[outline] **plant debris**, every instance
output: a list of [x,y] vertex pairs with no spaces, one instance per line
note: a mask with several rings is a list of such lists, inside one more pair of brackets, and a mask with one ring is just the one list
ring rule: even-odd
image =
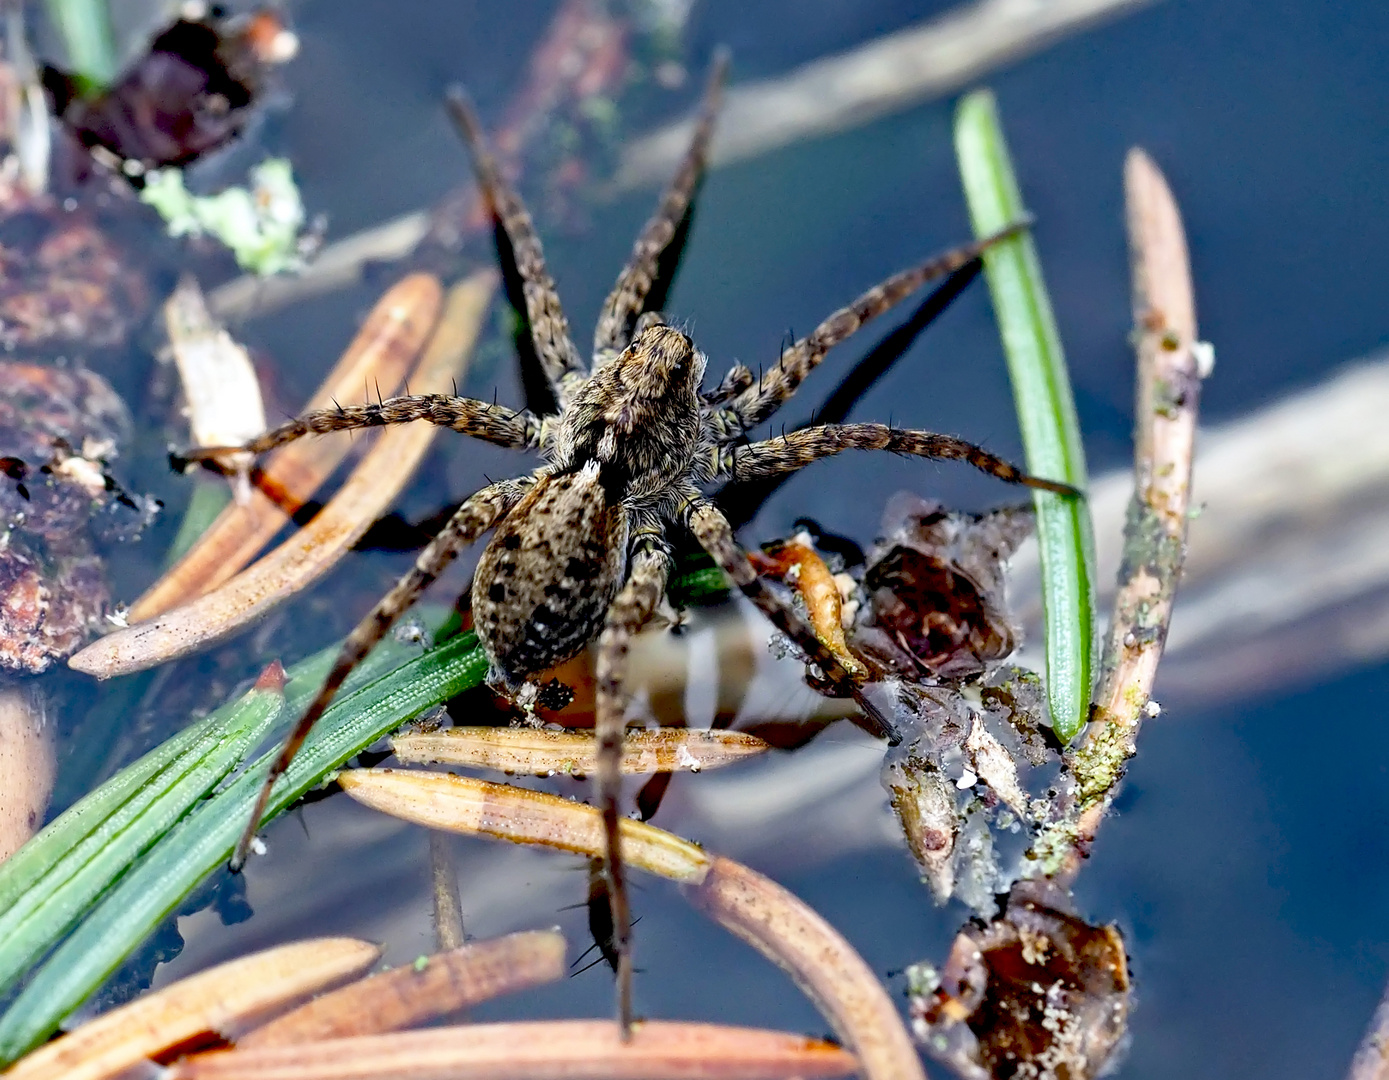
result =
[[918,1039],[929,1052],[969,1080],[1030,1076],[1039,1080],[1083,1080],[1102,1075],[1125,1044],[1130,1003],[1126,953],[1116,927],[1091,926],[1072,913],[1066,891],[1048,883],[1027,881],[1013,886],[1004,913],[985,926],[970,926],[959,934],[942,969],[919,963],[908,970],[911,1019]]
[[166,222],[170,237],[211,235],[231,250],[239,267],[264,277],[301,268],[305,251],[312,239],[299,235],[305,224],[304,206],[287,159],[270,158],[251,169],[248,187],[232,186],[212,195],[196,196],[185,187],[183,174],[177,169],[160,169],[149,173],[139,199],[154,208]]
[[870,552],[862,583],[867,601],[862,607],[852,642],[883,671],[903,677],[957,678],[980,673],[1012,654],[1019,634],[1010,621],[1004,591],[1004,566],[1021,542],[1031,534],[1034,520],[1030,509],[1008,508],[977,516],[948,512],[938,503],[902,492],[890,501],[883,516],[884,539]]
[[36,674],[76,651],[101,624],[110,600],[97,542],[121,542],[136,539],[159,507],[155,500],[126,494],[108,471],[108,462],[130,435],[131,422],[123,403],[105,380],[91,371],[0,360],[0,506],[5,532],[0,551],[0,670]]
[[75,141],[99,159],[136,178],[150,168],[187,164],[227,144],[244,128],[272,67],[295,56],[299,42],[275,13],[267,9],[226,18],[214,7],[205,18],[180,18],[153,38],[147,52],[122,74],[113,85],[93,95],[89,86],[51,66],[44,70],[43,81],[55,114]]

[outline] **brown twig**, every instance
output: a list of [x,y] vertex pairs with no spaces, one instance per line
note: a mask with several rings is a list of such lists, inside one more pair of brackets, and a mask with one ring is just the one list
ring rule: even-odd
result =
[[[240,631],[286,598],[321,577],[346,553],[395,499],[441,429],[422,421],[388,428],[331,501],[311,522],[267,556],[222,586],[147,623],[126,628],[92,643],[68,661],[73,669],[102,678],[134,672],[199,651]],[[419,393],[448,393],[462,372],[482,324],[498,276],[491,270],[475,273],[451,289],[442,320],[415,373],[412,389]]]
[[1137,734],[1150,709],[1151,691],[1164,644],[1185,549],[1200,380],[1194,302],[1186,240],[1177,206],[1161,173],[1142,150],[1133,149],[1125,162],[1125,183],[1131,255],[1138,376],[1135,431],[1135,488],[1125,528],[1125,551],[1110,629],[1105,644],[1089,725],[1082,745],[1066,759],[1073,787],[1059,817],[1044,828],[1033,847],[1034,870],[1065,883],[1074,878],[1135,751]]

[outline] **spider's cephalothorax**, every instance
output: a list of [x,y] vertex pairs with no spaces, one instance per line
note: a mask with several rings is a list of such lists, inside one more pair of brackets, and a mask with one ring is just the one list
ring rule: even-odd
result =
[[[758,379],[736,365],[714,391],[700,391],[707,362],[688,337],[646,309],[662,254],[676,235],[701,176],[726,61],[717,62],[690,149],[599,315],[590,365],[581,361],[529,216],[487,151],[480,127],[467,103],[455,95],[450,104],[473,154],[480,187],[513,250],[535,352],[559,409],[544,417],[453,395],[417,395],[309,414],[236,449],[261,453],[307,434],[424,420],[506,447],[539,451],[545,463],[527,476],[492,484],[465,500],[411,569],[348,637],[323,687],[287,739],[233,863],[243,862],[270,789],[351,670],[463,548],[489,529],[496,530],[477,567],[472,596],[474,624],[491,663],[493,683],[516,695],[532,676],[574,655],[595,638],[598,781],[618,968],[618,1014],[625,1033],[631,1021],[631,921],[618,838],[621,757],[627,696],[623,676],[630,640],[655,611],[671,568],[670,527],[686,528],[740,590],[800,647],[824,684],[864,702],[860,686],[784,601],[758,578],[727,519],[700,488],[711,481],[776,477],[848,449],[876,449],[923,457],[961,459],[1005,481],[1074,496],[1066,485],[1036,478],[971,444],[953,437],[871,423],[815,425],[761,442],[745,435],[773,415],[833,346],[931,280],[967,266],[998,236],[955,250],[895,275],[833,314]],[[187,456],[213,461],[228,448],[204,448]]]

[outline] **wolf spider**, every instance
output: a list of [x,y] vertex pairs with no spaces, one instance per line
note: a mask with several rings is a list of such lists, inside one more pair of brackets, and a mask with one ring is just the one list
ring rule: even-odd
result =
[[[758,577],[722,511],[700,490],[704,483],[772,477],[850,449],[886,450],[928,458],[959,459],[1010,483],[1071,495],[1072,487],[1029,476],[1010,463],[955,437],[870,423],[825,424],[750,443],[745,436],[787,401],[830,348],[928,282],[963,267],[1005,233],[936,257],[887,279],[793,344],[760,379],[738,364],[714,390],[702,391],[707,360],[687,335],[647,308],[661,258],[684,220],[702,175],[727,61],[721,56],[714,66],[690,147],[599,314],[590,365],[575,346],[531,218],[488,151],[478,119],[460,93],[450,94],[450,110],[471,152],[479,186],[515,254],[533,345],[559,411],[544,416],[453,395],[410,395],[307,414],[240,447],[258,455],[305,435],[424,420],[508,448],[539,451],[545,463],[528,475],[491,484],[465,500],[407,573],[350,634],[321,689],[283,745],[232,864],[242,864],[273,785],[350,672],[465,546],[494,529],[477,567],[471,591],[473,624],[490,663],[489,682],[513,699],[534,700],[532,677],[575,655],[597,637],[596,686],[597,787],[603,818],[617,967],[617,1013],[625,1034],[632,1020],[631,916],[618,838],[621,752],[628,695],[623,672],[631,640],[660,602],[672,565],[671,527],[687,529],[739,589],[801,650],[825,686],[868,707],[855,681],[788,605]],[[187,457],[212,462],[228,448],[201,448]]]

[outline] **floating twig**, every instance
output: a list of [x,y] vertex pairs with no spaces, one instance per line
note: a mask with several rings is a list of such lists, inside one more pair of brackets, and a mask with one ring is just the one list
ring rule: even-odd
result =
[[[391,743],[394,753],[403,763],[439,763],[480,767],[508,773],[537,775],[564,774],[592,774],[596,769],[596,741],[591,733],[491,727],[457,727],[435,732],[409,732],[396,736]],[[713,769],[766,752],[770,747],[764,740],[745,733],[719,730],[662,729],[629,733],[624,740],[621,768],[628,775]]]
[[652,1021],[634,1024],[630,1039],[624,1040],[611,1021],[571,1020],[471,1025],[357,1038],[323,1040],[301,1045],[207,1052],[178,1063],[166,1073],[168,1080],[373,1080],[665,1080],[777,1080],[789,1076],[809,1078],[847,1076],[858,1067],[853,1055],[828,1042],[779,1032],[701,1024]]
[[[69,659],[71,668],[101,678],[131,673],[195,652],[230,636],[327,572],[389,506],[426,452],[440,428],[422,421],[387,428],[337,494],[312,521],[273,552],[218,589],[154,619],[104,637]],[[495,286],[496,274],[481,270],[451,289],[443,318],[415,374],[413,390],[418,393],[448,393],[465,366]]]
[[[386,769],[355,769],[342,772],[337,779],[344,790],[357,801],[391,815],[429,827],[525,844],[534,844],[591,857],[600,857],[604,849],[600,810],[550,794],[448,774]],[[621,822],[623,858],[631,865],[657,875],[684,883],[702,880],[710,860],[700,847],[656,827],[626,819]]]
[[1126,160],[1125,177],[1139,371],[1135,431],[1135,487],[1125,530],[1125,549],[1113,616],[1105,644],[1089,727],[1082,745],[1067,759],[1074,786],[1058,819],[1043,828],[1033,847],[1034,870],[1066,883],[1073,879],[1135,751],[1138,732],[1150,709],[1151,692],[1163,647],[1185,549],[1193,453],[1201,380],[1188,252],[1180,214],[1162,174],[1142,150],[1133,149]]
[[522,932],[444,952],[361,980],[324,995],[253,1030],[236,1040],[237,1049],[276,1047],[340,1038],[380,1034],[412,1028],[499,996],[557,980],[564,974],[566,942],[559,931]]
[[295,1006],[317,992],[361,975],[375,963],[381,953],[378,946],[349,938],[318,938],[281,946],[219,965],[105,1013],[25,1057],[5,1073],[6,1080],[103,1080],[174,1047],[202,1041],[219,1041],[240,1024]]
[[[307,501],[342,461],[353,445],[349,434],[300,439],[271,453],[262,464],[262,486],[253,489],[249,505],[228,507],[183,558],[130,607],[129,622],[143,622],[208,592],[237,574],[289,520],[293,509]],[[433,275],[410,274],[383,294],[343,355],[304,408],[308,411],[329,408],[337,402],[360,403],[374,390],[389,394],[399,387],[438,321],[443,288]]]
[[879,980],[851,945],[813,909],[781,886],[731,859],[715,856],[703,881],[684,888],[692,903],[787,972],[834,1026],[836,1033],[858,1056],[867,1080],[926,1080],[918,1055],[896,1007]]

